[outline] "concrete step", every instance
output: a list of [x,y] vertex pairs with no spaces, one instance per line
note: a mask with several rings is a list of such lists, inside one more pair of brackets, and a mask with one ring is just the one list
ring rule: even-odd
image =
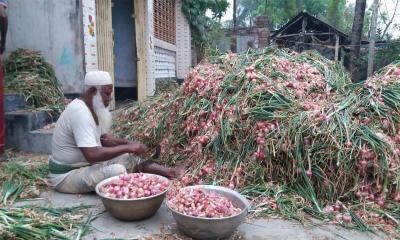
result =
[[13,146],[12,147],[13,149],[26,152],[42,154],[51,154],[51,144],[52,140],[53,130],[38,129],[38,130],[29,131],[24,140]]
[[47,129],[49,130],[43,129],[37,129],[39,130],[30,131],[28,136],[28,140],[29,144],[25,146],[21,146],[25,149],[21,149],[21,151],[44,154],[51,154],[51,146],[53,133],[53,129]]
[[6,112],[6,148],[12,148],[18,150],[22,150],[27,148],[31,144],[29,137],[30,132],[34,130],[40,129],[44,126],[55,121],[56,121],[56,117],[50,115],[46,112],[41,112],[19,111],[15,111],[11,112]]
[[5,103],[4,101],[5,112],[11,112],[13,111],[26,109],[27,106],[26,103],[24,95],[20,93],[5,93],[4,96]]

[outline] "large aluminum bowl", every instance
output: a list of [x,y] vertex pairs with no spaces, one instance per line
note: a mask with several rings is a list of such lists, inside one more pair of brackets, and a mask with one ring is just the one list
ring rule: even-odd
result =
[[167,206],[171,211],[174,218],[177,223],[178,229],[190,237],[197,239],[220,239],[229,237],[246,218],[250,205],[246,198],[241,195],[237,192],[224,187],[208,185],[198,185],[182,188],[183,189],[196,188],[201,187],[206,191],[215,192],[228,198],[234,206],[242,209],[242,211],[236,215],[222,218],[210,218],[189,216],[178,212],[170,207],[167,200]]
[[[119,199],[111,198],[104,196],[104,194],[100,192],[100,187],[105,184],[109,183],[109,182],[119,178],[119,176],[115,176],[104,180],[97,184],[95,189],[96,193],[100,196],[103,203],[107,211],[113,216],[118,219],[128,221],[139,220],[143,219],[148,218],[155,214],[160,207],[171,184],[171,182],[169,186],[166,190],[157,195],[136,199]],[[145,174],[148,175],[153,175],[158,177],[164,180],[169,180],[162,176],[151,174]]]

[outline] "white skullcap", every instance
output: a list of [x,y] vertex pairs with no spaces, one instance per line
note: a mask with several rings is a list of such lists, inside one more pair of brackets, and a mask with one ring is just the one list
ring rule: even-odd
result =
[[84,83],[84,85],[91,86],[97,86],[108,85],[113,84],[112,81],[111,77],[109,73],[104,71],[93,71],[86,73]]

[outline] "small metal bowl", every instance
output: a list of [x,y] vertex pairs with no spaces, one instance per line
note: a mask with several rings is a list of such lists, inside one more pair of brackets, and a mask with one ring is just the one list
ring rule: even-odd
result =
[[[113,216],[118,219],[128,221],[139,220],[143,219],[148,218],[154,215],[160,207],[165,197],[166,193],[170,187],[171,183],[166,190],[156,195],[135,199],[121,199],[111,198],[104,196],[104,194],[100,192],[100,187],[114,180],[119,179],[119,176],[115,176],[104,180],[97,184],[95,190],[100,197],[107,211]],[[156,176],[164,180],[168,180],[167,178],[154,174],[146,174],[147,175],[151,175]]]
[[236,215],[222,218],[210,218],[189,216],[178,212],[170,207],[167,200],[167,206],[171,211],[174,218],[177,223],[178,229],[190,237],[197,239],[220,239],[229,237],[246,218],[250,205],[246,198],[237,192],[224,187],[208,185],[197,185],[183,188],[181,189],[200,188],[210,192],[215,192],[229,199],[235,207],[242,209],[242,211]]

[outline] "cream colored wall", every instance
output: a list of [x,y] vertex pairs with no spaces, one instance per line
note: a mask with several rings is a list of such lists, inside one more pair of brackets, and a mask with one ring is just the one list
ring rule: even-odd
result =
[[177,34],[176,41],[176,48],[177,50],[176,55],[177,59],[176,60],[177,78],[185,78],[189,71],[191,66],[191,37],[190,26],[185,16],[181,11],[182,5],[181,0],[176,0],[176,36]]

